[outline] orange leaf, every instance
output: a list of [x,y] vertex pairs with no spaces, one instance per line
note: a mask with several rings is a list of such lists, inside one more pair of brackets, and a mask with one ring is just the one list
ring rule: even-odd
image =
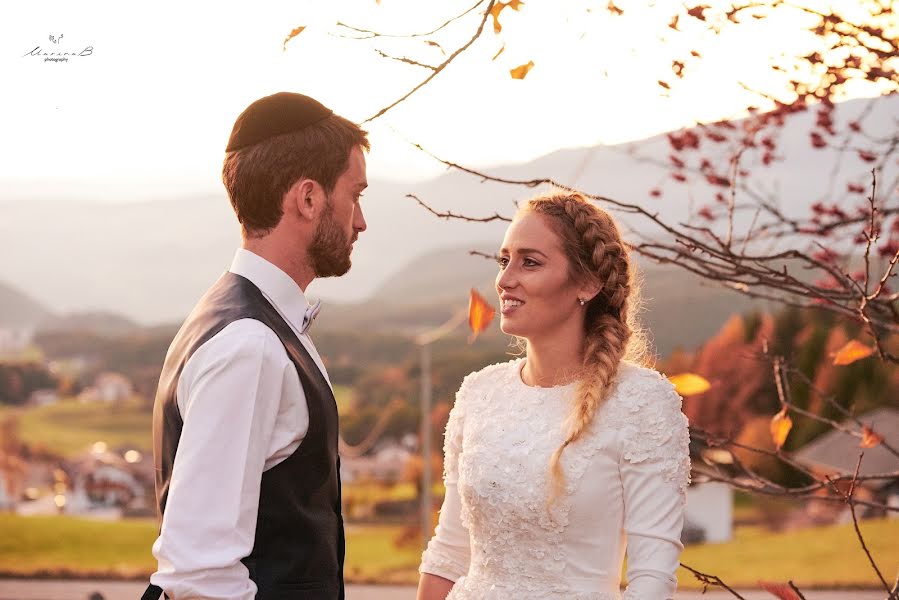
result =
[[772,437],[778,450],[780,450],[784,443],[792,427],[792,420],[786,412],[786,406],[782,410],[773,417],[770,423],[770,429]]
[[502,54],[505,49],[505,45],[503,43],[503,45],[499,50],[493,57],[491,60],[494,61]]
[[782,600],[801,600],[801,598],[788,584],[778,583],[759,581],[760,587]]
[[833,365],[847,365],[859,360],[867,357],[874,353],[874,349],[855,340],[851,340],[838,351],[830,355],[834,357]]
[[527,63],[519,66],[515,68],[511,69],[510,73],[512,78],[521,80],[525,78],[528,73],[534,65],[534,61],[530,61]]
[[519,0],[511,0],[505,4],[512,9],[518,11],[520,8],[524,3],[523,1]]
[[867,425],[863,425],[863,435],[860,444],[860,448],[872,448],[880,444],[884,439],[883,437],[875,432],[869,427]]
[[675,386],[675,390],[682,396],[687,396],[700,394],[706,391],[711,387],[709,382],[704,378],[698,375],[691,373],[684,373],[668,377],[669,381]]
[[305,30],[306,26],[298,26],[292,30],[284,40],[282,47],[282,49],[286,51],[286,47],[289,41],[300,34]]
[[670,91],[670,85],[664,81],[660,80],[657,81],[658,85],[666,89],[669,89]]
[[493,17],[494,31],[498,35],[502,30],[502,26],[499,21],[499,16],[503,9],[508,5],[502,2],[498,2],[490,9],[490,15]]
[[479,333],[486,330],[495,315],[495,310],[476,290],[472,288],[470,293],[469,310],[469,324],[472,334],[469,342],[472,343]]

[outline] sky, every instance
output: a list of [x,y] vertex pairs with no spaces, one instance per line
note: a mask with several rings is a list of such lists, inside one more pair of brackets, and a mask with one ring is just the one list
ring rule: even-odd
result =
[[[45,0],[37,3],[6,3],[0,10],[0,69],[4,81],[0,104],[4,119],[3,143],[0,147],[0,200],[26,197],[87,198],[119,202],[197,193],[223,193],[219,177],[223,149],[235,118],[253,99],[282,90],[307,93],[351,120],[362,121],[418,83],[428,70],[379,57],[373,49],[439,64],[443,50],[424,41],[435,41],[447,51],[471,35],[477,20],[462,19],[435,36],[413,40],[349,40],[336,21],[385,32],[404,33],[432,29],[474,2],[403,0],[224,2],[117,2]],[[754,99],[739,83],[761,88],[770,84],[770,56],[804,43],[792,21],[757,23],[725,37],[666,35],[665,30],[674,2],[631,2],[625,16],[615,17],[584,0],[529,0],[518,13],[508,8],[501,13],[502,33],[494,34],[490,21],[483,37],[419,93],[365,127],[370,131],[369,177],[410,181],[425,179],[443,172],[443,166],[411,147],[413,141],[452,161],[477,167],[524,162],[561,148],[620,143],[696,123],[738,115]],[[672,81],[670,65],[675,52],[701,47],[703,59],[687,66],[691,75],[667,93],[655,82],[663,76]],[[90,52],[57,63],[29,53],[38,46],[41,52]],[[508,70],[531,60],[536,64],[524,80],[512,80]],[[284,47],[284,38],[297,25],[307,28]]]

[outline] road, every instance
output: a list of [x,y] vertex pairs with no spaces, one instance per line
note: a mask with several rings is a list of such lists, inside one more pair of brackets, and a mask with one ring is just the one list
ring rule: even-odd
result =
[[[96,597],[91,599],[91,594],[98,593],[102,595],[103,600],[138,600],[145,587],[142,583],[111,581],[21,580],[9,579],[0,579],[0,600],[100,600]],[[347,600],[415,600],[415,588],[411,587],[350,585],[347,589]],[[883,600],[886,594],[880,591],[804,591],[807,600]],[[723,600],[735,598],[727,592],[709,592],[703,595],[697,592],[681,592],[676,595],[676,600]],[[765,592],[740,590],[740,594],[747,600],[774,600],[775,597]]]

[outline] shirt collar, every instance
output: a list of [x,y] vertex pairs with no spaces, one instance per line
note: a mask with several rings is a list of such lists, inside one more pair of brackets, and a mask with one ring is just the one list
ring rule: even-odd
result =
[[255,285],[297,332],[305,333],[306,326],[305,317],[310,308],[309,302],[299,285],[286,273],[274,264],[254,253],[243,248],[238,248],[229,271],[235,274],[245,277]]

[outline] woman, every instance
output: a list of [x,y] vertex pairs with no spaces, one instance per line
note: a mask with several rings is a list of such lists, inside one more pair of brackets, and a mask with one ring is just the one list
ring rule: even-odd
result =
[[688,430],[680,399],[672,385],[655,371],[624,360],[640,356],[641,338],[633,323],[631,265],[612,217],[577,194],[553,194],[532,199],[517,215],[507,231],[500,254],[496,288],[501,301],[501,330],[526,341],[526,357],[486,368],[464,378],[450,416],[445,437],[445,498],[436,532],[423,555],[418,600],[448,599],[570,599],[619,600],[620,571],[627,547],[628,567],[625,599],[656,600],[674,598],[686,488],[689,481]]

